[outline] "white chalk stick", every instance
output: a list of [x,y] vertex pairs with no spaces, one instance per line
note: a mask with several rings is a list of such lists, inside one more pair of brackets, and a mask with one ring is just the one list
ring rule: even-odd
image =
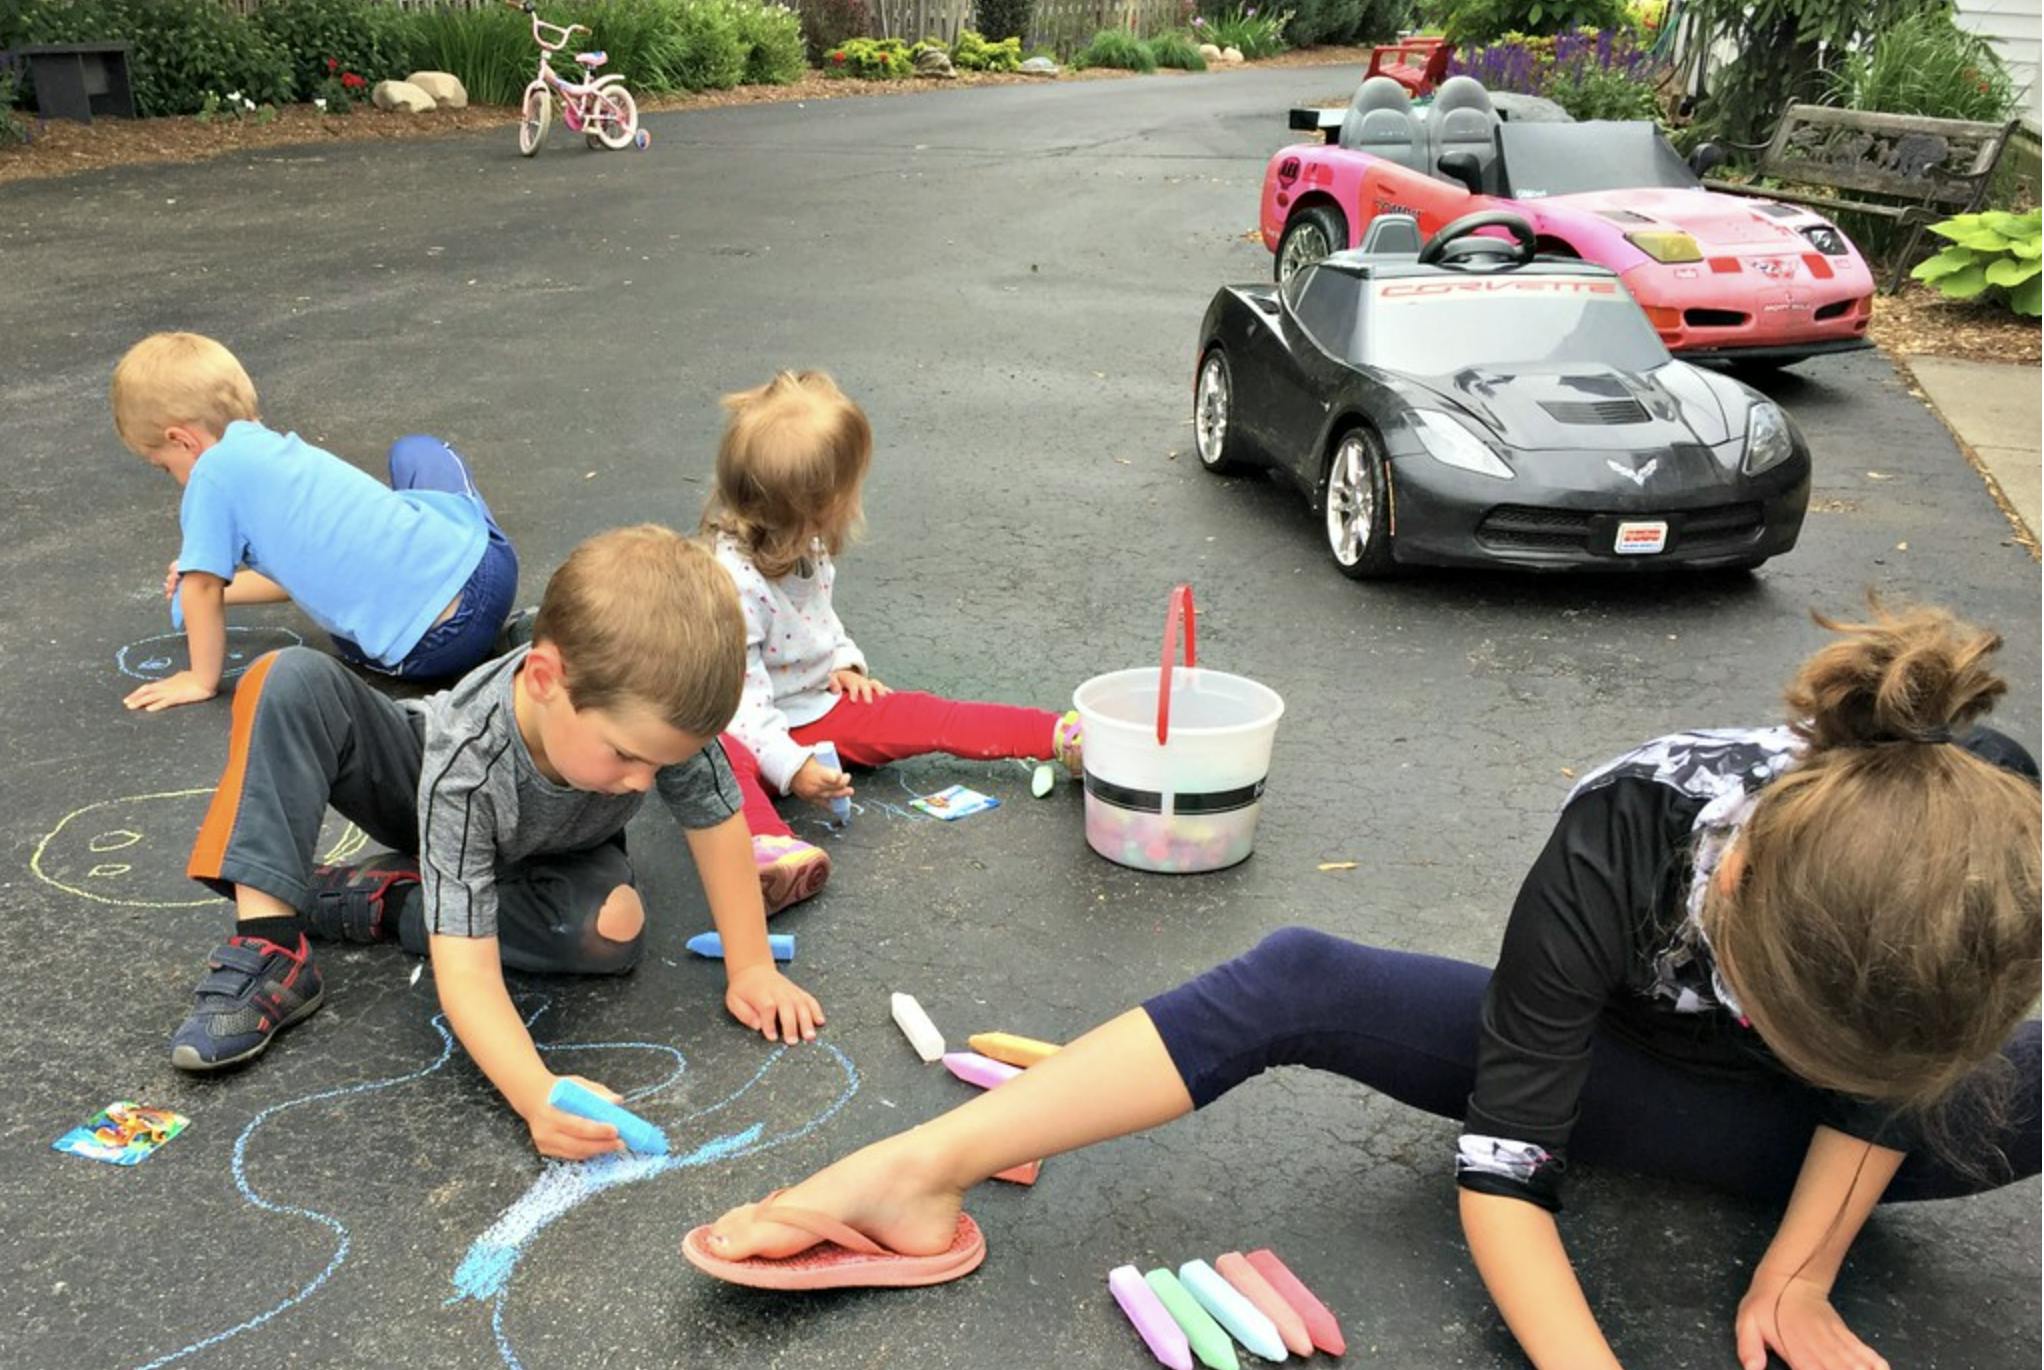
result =
[[915,998],[907,993],[896,992],[891,995],[891,1016],[924,1062],[937,1062],[945,1053],[945,1039]]

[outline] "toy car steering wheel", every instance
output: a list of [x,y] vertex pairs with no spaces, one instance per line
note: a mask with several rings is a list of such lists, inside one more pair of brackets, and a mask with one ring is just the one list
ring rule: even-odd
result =
[[[1515,267],[1530,264],[1536,256],[1536,236],[1532,227],[1523,217],[1507,211],[1491,210],[1468,214],[1445,225],[1422,246],[1417,259],[1421,265],[1438,265],[1469,259],[1487,259],[1511,262]],[[1486,227],[1503,227],[1510,232],[1514,241],[1507,243],[1491,236],[1471,236]]]

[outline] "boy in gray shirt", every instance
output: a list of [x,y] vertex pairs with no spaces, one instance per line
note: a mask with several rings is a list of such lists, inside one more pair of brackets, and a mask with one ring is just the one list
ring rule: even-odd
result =
[[[317,1011],[325,992],[307,938],[392,941],[432,958],[442,1009],[472,1058],[526,1121],[542,1154],[577,1159],[622,1147],[614,1128],[560,1112],[546,1102],[555,1078],[541,1060],[503,982],[502,969],[601,974],[629,971],[641,952],[645,914],[625,851],[622,830],[654,787],[683,827],[726,953],[728,1011],[771,1040],[810,1039],[825,1019],[815,999],[779,973],[767,949],[765,915],[738,790],[716,736],[728,723],[742,691],[745,626],[731,581],[706,551],[669,530],[643,524],[589,538],[551,578],[528,646],[478,668],[450,691],[401,705],[373,691],[330,657],[297,647],[261,659],[236,688],[228,765],[196,841],[188,873],[237,903],[236,931],[211,957],[193,1012],[173,1038],[172,1063],[187,1070],[210,1071],[258,1056],[278,1032]],[[328,803],[397,855],[350,867],[313,867],[312,851]]]

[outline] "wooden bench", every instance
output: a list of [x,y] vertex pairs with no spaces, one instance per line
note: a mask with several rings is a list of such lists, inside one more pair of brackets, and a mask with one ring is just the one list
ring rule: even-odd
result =
[[1827,211],[1848,210],[1892,220],[1909,229],[1899,251],[1895,252],[1886,291],[1898,289],[1925,227],[1953,215],[1978,211],[2018,120],[2002,124],[1848,110],[1799,103],[1791,105],[1768,143],[1726,145],[1760,155],[1755,179],[1768,178],[1841,192],[1890,197],[1897,203],[1804,192],[1715,179],[1704,182],[1711,189],[1806,205]]

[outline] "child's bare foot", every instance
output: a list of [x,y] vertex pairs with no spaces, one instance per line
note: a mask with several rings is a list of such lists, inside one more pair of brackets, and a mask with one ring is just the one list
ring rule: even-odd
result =
[[[920,1141],[911,1133],[886,1139],[835,1163],[778,1196],[773,1202],[834,1217],[893,1252],[909,1255],[936,1255],[952,1244],[963,1194],[941,1179],[921,1153]],[[817,1244],[820,1238],[804,1229],[756,1219],[757,1203],[732,1209],[716,1222],[707,1243],[714,1254],[729,1260],[791,1256]]]

